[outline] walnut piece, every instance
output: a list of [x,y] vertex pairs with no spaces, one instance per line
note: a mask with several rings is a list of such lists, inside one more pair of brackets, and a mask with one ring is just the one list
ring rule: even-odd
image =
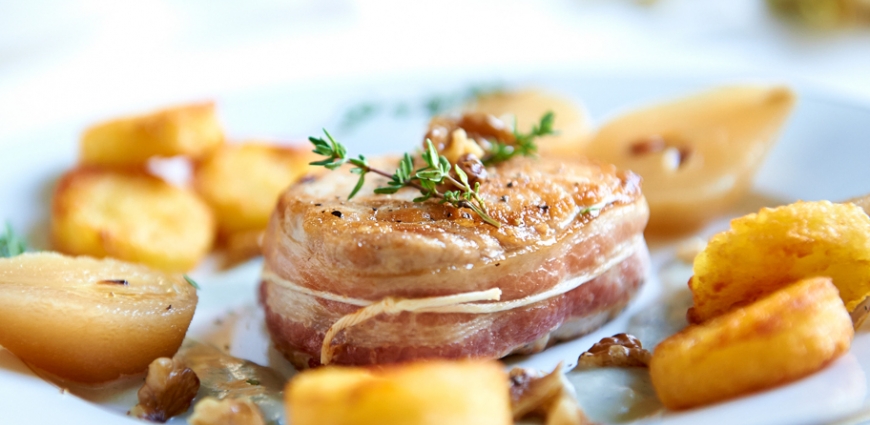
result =
[[[482,182],[486,180],[488,174],[484,165],[476,155],[470,153],[462,156],[454,163],[465,172],[470,185],[474,187],[475,183]],[[453,170],[450,175],[457,174]]]
[[428,131],[424,138],[422,146],[426,150],[426,140],[430,140],[437,151],[452,163],[456,163],[463,155],[471,154],[481,159],[492,147],[492,141],[514,146],[516,138],[511,127],[500,119],[492,115],[476,112],[468,112],[458,117],[435,117],[430,122]]
[[163,357],[154,360],[149,366],[145,382],[138,392],[139,403],[132,408],[127,414],[153,422],[165,422],[170,418],[187,411],[200,386],[200,380],[192,370],[184,366],[180,361]]
[[244,398],[234,399],[230,398],[226,398],[219,400],[212,397],[206,397],[197,403],[194,408],[194,412],[188,420],[188,423],[192,425],[265,425],[265,420],[258,406],[248,399]]
[[453,164],[457,163],[459,159],[469,154],[478,158],[483,157],[485,152],[477,142],[469,137],[464,129],[458,128],[452,132],[450,141],[446,147],[438,153],[444,156]]
[[561,379],[561,365],[549,374],[543,376],[532,369],[514,368],[509,373],[511,402],[513,417],[518,419],[538,410],[549,401],[557,397],[563,386]]
[[641,342],[635,337],[624,333],[620,333],[611,337],[604,338],[592,346],[588,351],[581,354],[578,360],[577,369],[581,370],[602,367],[647,367],[651,358],[651,353],[647,350],[643,348]]
[[591,423],[585,416],[578,404],[570,389],[562,378],[562,365],[560,364],[550,373],[545,375],[529,369],[515,368],[509,372],[512,414],[515,420],[519,420],[527,416],[543,416],[545,420],[544,425],[587,425]]

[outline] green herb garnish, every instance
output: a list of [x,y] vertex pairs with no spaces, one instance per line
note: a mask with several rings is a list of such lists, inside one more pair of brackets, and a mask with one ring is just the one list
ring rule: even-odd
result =
[[260,381],[255,379],[249,379],[245,381],[250,385],[260,385]]
[[[498,228],[501,224],[488,215],[485,202],[479,195],[479,182],[471,188],[466,173],[457,165],[453,165],[443,156],[439,156],[431,141],[427,140],[427,148],[422,156],[425,166],[415,170],[414,160],[409,153],[404,154],[396,171],[391,173],[371,167],[363,155],[356,158],[347,157],[346,148],[338,142],[324,129],[328,141],[321,138],[310,137],[309,139],[315,148],[313,152],[328,157],[323,160],[310,163],[311,165],[324,166],[332,171],[346,163],[353,165],[351,172],[361,176],[348,197],[350,199],[357,194],[362,187],[367,173],[374,173],[390,179],[386,186],[375,189],[375,194],[392,194],[404,187],[413,187],[420,191],[421,195],[412,201],[422,202],[431,198],[440,199],[442,203],[448,203],[457,208],[469,208],[477,214],[486,222]],[[438,191],[440,185],[450,185],[457,190]],[[450,175],[451,170],[455,171],[458,180]]]
[[541,117],[538,124],[534,125],[532,129],[529,133],[521,133],[517,130],[516,122],[514,125],[514,132],[515,142],[511,145],[499,142],[492,142],[492,147],[490,153],[483,161],[485,165],[491,165],[497,163],[506,161],[518,155],[523,156],[532,156],[536,154],[537,150],[536,138],[544,136],[556,134],[553,128],[554,118],[553,112],[548,112]]
[[372,118],[379,113],[381,109],[381,105],[373,102],[363,102],[348,109],[343,116],[340,126],[341,130],[349,130]]
[[195,281],[187,275],[183,275],[184,278],[187,282],[188,283],[197,290],[200,290],[201,288],[197,283],[196,281]]
[[0,257],[4,258],[16,256],[23,253],[27,250],[27,246],[23,238],[20,238],[13,230],[11,224],[7,221],[5,224],[5,233],[0,236]]
[[[500,228],[500,223],[489,216],[485,203],[479,193],[480,183],[476,182],[471,186],[466,172],[437,152],[430,140],[426,139],[426,150],[421,154],[425,167],[415,169],[414,158],[408,153],[404,154],[395,172],[391,173],[371,167],[363,155],[354,158],[348,157],[346,147],[335,140],[325,128],[326,139],[313,137],[308,137],[314,148],[313,152],[327,158],[309,164],[334,170],[349,162],[354,167],[350,171],[355,174],[359,174],[359,178],[347,199],[353,198],[361,189],[368,173],[374,173],[389,179],[386,186],[375,188],[374,194],[393,194],[404,187],[412,187],[418,189],[421,195],[413,199],[414,202],[423,202],[431,198],[440,199],[440,203],[448,203],[457,208],[469,208],[489,224]],[[516,156],[533,156],[537,151],[536,138],[553,134],[554,113],[548,111],[528,133],[520,133],[514,125],[514,143],[491,142],[492,148],[484,158],[483,164],[490,165],[506,161]],[[455,190],[443,190],[444,184]]]

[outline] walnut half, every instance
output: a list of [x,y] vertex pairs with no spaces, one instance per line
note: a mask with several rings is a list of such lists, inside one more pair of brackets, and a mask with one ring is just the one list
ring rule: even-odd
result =
[[599,367],[647,367],[651,358],[651,353],[647,350],[643,348],[641,343],[636,337],[624,333],[620,333],[611,337],[604,338],[592,346],[588,351],[581,354],[578,360],[577,369],[581,370]]
[[515,421],[530,416],[543,416],[545,425],[588,425],[592,424],[583,412],[572,393],[570,385],[565,382],[562,376],[562,365],[560,364],[550,373],[545,375],[529,369],[515,368],[509,372],[512,413]]
[[188,421],[192,425],[265,425],[266,422],[258,406],[248,399],[243,398],[235,399],[230,398],[218,399],[211,397],[206,397],[197,403],[194,408],[194,411]]
[[138,392],[138,403],[127,414],[153,422],[166,422],[169,418],[186,412],[200,387],[200,380],[192,370],[184,366],[180,361],[163,357],[154,360],[149,366],[145,382]]

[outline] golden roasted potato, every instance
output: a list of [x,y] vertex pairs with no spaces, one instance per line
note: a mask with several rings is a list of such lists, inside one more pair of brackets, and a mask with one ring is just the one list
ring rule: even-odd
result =
[[650,207],[650,221],[647,228],[651,233],[677,233],[693,230],[733,205],[751,186],[753,176],[770,148],[795,101],[794,93],[783,87],[746,87],[722,88],[672,102],[635,111],[610,121],[601,128],[588,145],[587,154],[640,174],[644,180],[644,193]]
[[69,257],[54,253],[26,253],[15,257],[0,259],[0,344],[29,364],[66,379],[88,383],[105,382],[119,377],[144,371],[153,360],[159,357],[171,357],[179,347],[193,316],[197,300],[196,290],[180,275],[168,275],[143,266],[109,259],[99,260],[86,257]]
[[221,246],[223,257],[221,263],[221,267],[225,269],[230,268],[252,258],[262,255],[262,251],[261,242],[264,234],[264,230],[239,231],[224,236]]
[[85,131],[81,138],[80,149],[80,163],[87,165],[112,166],[134,166],[143,165],[150,157],[184,155],[198,158],[224,142],[224,135],[216,117],[214,102],[178,106],[142,115],[121,118],[95,125]]
[[689,282],[694,304],[687,315],[691,322],[698,323],[724,313],[737,306],[745,305],[799,279],[812,276],[831,276],[849,312],[870,293],[870,227],[870,218],[857,206],[850,204],[833,204],[827,201],[814,202],[799,202],[773,209],[765,208],[757,212],[731,221],[731,230],[715,235],[704,250],[695,258],[693,269],[694,275]]
[[527,89],[518,91],[504,92],[495,92],[479,96],[465,108],[471,111],[480,112],[500,117],[507,115],[513,115],[516,119],[517,128],[526,131],[539,122],[542,116],[548,112],[553,112],[555,117],[554,128],[558,131],[557,135],[542,137],[538,142],[538,149],[541,154],[568,155],[581,155],[585,144],[592,132],[589,118],[585,110],[582,106],[560,96],[536,89]]
[[225,145],[214,151],[195,166],[194,175],[194,186],[197,191],[214,210],[221,233],[225,235],[245,231],[265,229],[280,193],[302,176],[307,174],[314,168],[307,164],[317,159],[308,147],[274,145],[263,143],[245,143],[236,145]]
[[165,271],[185,271],[194,267],[210,250],[214,237],[214,220],[209,207],[191,191],[175,187],[153,176],[137,171],[124,172],[102,169],[81,168],[70,171],[61,178],[54,193],[51,214],[51,232],[54,245],[58,250],[70,254],[113,258],[142,263]]
[[293,425],[394,425],[428,425],[461,425],[512,424],[508,379],[500,364],[495,361],[469,361],[433,361],[391,366],[380,369],[337,367],[324,367],[303,372],[290,381],[285,392],[287,415]]
[[835,287],[827,276],[803,279],[748,306],[737,309],[699,325],[691,326],[660,343],[654,351],[650,365],[650,374],[656,394],[666,407],[672,409],[683,409],[732,398],[792,381],[817,371],[848,350],[854,333],[851,320]]

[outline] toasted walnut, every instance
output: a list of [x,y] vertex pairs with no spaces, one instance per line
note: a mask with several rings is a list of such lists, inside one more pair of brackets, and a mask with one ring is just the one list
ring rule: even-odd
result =
[[437,151],[442,152],[450,143],[452,134],[459,126],[456,120],[445,117],[435,117],[430,122],[428,131],[424,137],[422,148],[426,150],[426,140],[430,140]]
[[500,119],[490,114],[471,112],[463,115],[458,118],[442,117],[433,118],[429,126],[429,130],[425,136],[422,148],[426,148],[426,140],[430,140],[437,151],[453,163],[466,154],[472,154],[479,158],[483,158],[485,153],[492,149],[491,141],[511,145],[516,144],[516,137],[510,127]]
[[451,139],[447,147],[439,152],[439,153],[447,158],[452,163],[457,163],[460,158],[469,154],[479,158],[483,156],[485,152],[477,142],[467,136],[466,130],[458,127],[451,135]]
[[466,173],[469,182],[473,187],[475,183],[485,181],[487,177],[487,172],[484,165],[477,156],[469,153],[460,157],[455,164]]
[[556,397],[563,387],[561,380],[561,365],[551,373],[543,376],[535,371],[529,369],[515,368],[509,372],[511,402],[513,417],[518,419],[538,410],[548,402]]
[[163,357],[156,359],[150,364],[144,385],[138,391],[138,403],[127,414],[153,422],[165,422],[170,418],[187,411],[200,386],[200,381],[194,372],[179,361]]
[[586,425],[590,423],[580,408],[570,389],[562,378],[562,365],[560,364],[550,373],[545,375],[529,369],[515,368],[509,372],[512,414],[516,421],[528,416],[544,416],[546,425]]
[[227,398],[219,400],[211,397],[206,397],[197,403],[194,407],[194,412],[188,420],[188,423],[192,425],[265,425],[266,422],[258,406],[248,399],[237,399]]
[[599,367],[647,367],[651,358],[651,353],[647,350],[643,349],[641,342],[635,337],[624,333],[620,333],[611,337],[607,337],[592,346],[588,351],[581,354],[576,368],[581,370]]
[[502,143],[511,144],[515,144],[515,136],[512,129],[505,122],[491,114],[476,112],[470,112],[462,115],[458,122],[458,126],[463,129],[474,139],[483,138],[490,139],[494,139]]
[[556,398],[548,405],[545,416],[545,421],[544,425],[593,425],[593,422],[588,419],[579,405],[575,397],[571,396],[567,390],[563,389]]

